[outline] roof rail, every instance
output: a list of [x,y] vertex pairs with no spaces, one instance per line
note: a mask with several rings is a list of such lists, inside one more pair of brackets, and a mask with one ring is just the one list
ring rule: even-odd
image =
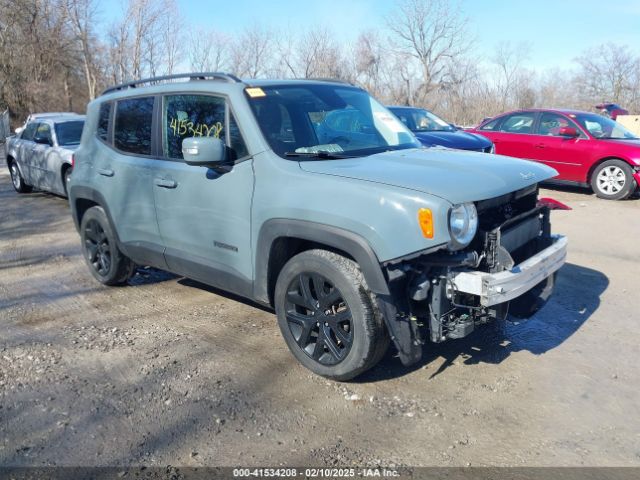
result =
[[152,84],[179,79],[189,79],[190,81],[199,80],[208,80],[208,79],[224,81],[230,83],[240,83],[243,81],[234,75],[221,72],[196,72],[194,73],[176,74],[143,79],[127,82],[107,88],[103,91],[101,95],[130,88],[136,88],[145,84]]
[[346,80],[335,78],[314,77],[310,77],[308,78],[297,78],[294,80],[300,80],[319,81],[343,84],[355,86],[354,85],[353,83]]

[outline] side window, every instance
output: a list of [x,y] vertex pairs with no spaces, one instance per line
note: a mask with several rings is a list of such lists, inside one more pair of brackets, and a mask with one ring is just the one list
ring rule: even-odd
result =
[[108,134],[109,121],[111,112],[111,102],[107,102],[102,104],[101,104],[98,118],[97,135],[99,138],[107,142],[109,141]]
[[224,140],[226,134],[224,130],[225,116],[225,100],[219,97],[200,95],[165,95],[163,113],[163,149],[166,157],[176,159],[182,159],[182,142],[185,138],[202,136],[219,138]]
[[244,157],[248,155],[248,151],[245,144],[234,116],[230,112],[229,121],[229,136],[230,146],[233,152],[236,159]]
[[507,117],[502,124],[501,129],[502,132],[523,134],[528,134],[533,133],[533,126],[535,118],[535,113],[531,112],[527,112],[523,113],[519,113],[513,114]]
[[27,125],[22,133],[20,138],[23,140],[33,141],[34,136],[38,124],[36,122],[32,122]]
[[223,98],[206,95],[168,95],[164,98],[162,131],[163,139],[163,150],[166,157],[174,159],[183,159],[182,150],[182,143],[185,138],[194,137],[213,137],[221,139],[226,145],[232,149],[233,158],[239,158],[248,154],[235,119],[230,115],[228,128],[226,128],[226,103]]
[[537,133],[540,135],[559,136],[559,130],[564,127],[568,127],[575,128],[579,133],[580,130],[574,123],[564,116],[548,112],[544,112],[541,116]]
[[121,100],[117,102],[114,129],[114,142],[117,149],[127,152],[138,154],[147,155],[151,155],[152,119],[154,99],[155,98],[151,97]]
[[34,134],[34,139],[39,138],[37,139],[44,141],[48,141],[52,145],[52,140],[51,129],[49,125],[45,123],[40,123],[37,128],[35,135]]
[[502,117],[497,118],[486,123],[481,127],[480,126],[480,130],[489,131],[496,131],[502,119]]

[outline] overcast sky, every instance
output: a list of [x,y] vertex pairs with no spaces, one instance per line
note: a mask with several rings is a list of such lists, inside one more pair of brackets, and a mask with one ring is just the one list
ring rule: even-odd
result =
[[[527,42],[531,45],[530,58],[525,66],[539,70],[551,67],[565,68],[571,65],[572,60],[586,49],[607,42],[628,45],[636,54],[640,54],[640,0],[539,0],[535,2],[500,0],[462,0],[462,9],[469,22],[469,30],[476,40],[475,52],[481,57],[489,58],[500,41]],[[272,28],[302,30],[321,25],[329,28],[345,41],[353,40],[362,29],[384,28],[386,18],[394,9],[394,2],[390,0],[277,0],[262,1],[240,0],[225,1],[214,0],[177,0],[187,26],[208,27],[231,34],[255,23],[263,24]],[[122,6],[119,2],[103,2],[102,15],[106,24],[121,14]]]

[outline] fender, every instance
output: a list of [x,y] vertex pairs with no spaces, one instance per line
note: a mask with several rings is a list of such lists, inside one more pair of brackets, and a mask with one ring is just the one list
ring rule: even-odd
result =
[[403,297],[402,293],[392,292],[375,253],[367,241],[359,235],[347,230],[328,225],[299,220],[273,219],[265,222],[260,230],[256,251],[254,294],[256,300],[265,304],[270,304],[268,288],[269,279],[268,275],[269,257],[273,243],[277,238],[288,237],[317,242],[343,251],[353,257],[360,267],[369,288],[376,295],[378,306],[386,324],[391,338],[396,346],[402,363],[408,366],[418,361],[422,354],[422,346],[417,340],[413,325],[404,314],[398,312],[397,297]]
[[15,162],[20,174],[24,180],[25,176],[22,170],[21,162],[18,161],[15,155],[12,155],[10,151],[9,153],[8,151],[6,160],[7,168],[9,163],[8,161],[10,157],[14,162]]
[[[79,199],[89,200],[94,202],[103,208],[108,218],[111,225],[115,225],[106,202],[101,193],[94,189],[83,186],[75,186],[71,185],[68,194],[68,200],[69,202],[73,220],[77,231],[79,232],[80,228],[76,203]],[[114,227],[114,232],[119,244],[121,243],[116,230]]]
[[324,224],[301,220],[285,219],[272,219],[265,222],[261,227],[256,245],[254,295],[255,299],[264,303],[269,303],[268,280],[268,269],[271,247],[276,239],[282,237],[288,237],[317,242],[343,251],[353,257],[360,267],[370,290],[374,293],[384,295],[389,294],[387,283],[376,255],[367,241],[359,235],[347,230]]

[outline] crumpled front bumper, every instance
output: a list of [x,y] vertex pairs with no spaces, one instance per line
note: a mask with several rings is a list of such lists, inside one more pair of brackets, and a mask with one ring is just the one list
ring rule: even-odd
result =
[[453,272],[449,282],[455,291],[479,296],[480,305],[488,307],[516,299],[555,273],[566,262],[567,238],[559,235],[552,235],[553,244],[509,270],[497,273],[490,273],[475,271],[467,271]]

